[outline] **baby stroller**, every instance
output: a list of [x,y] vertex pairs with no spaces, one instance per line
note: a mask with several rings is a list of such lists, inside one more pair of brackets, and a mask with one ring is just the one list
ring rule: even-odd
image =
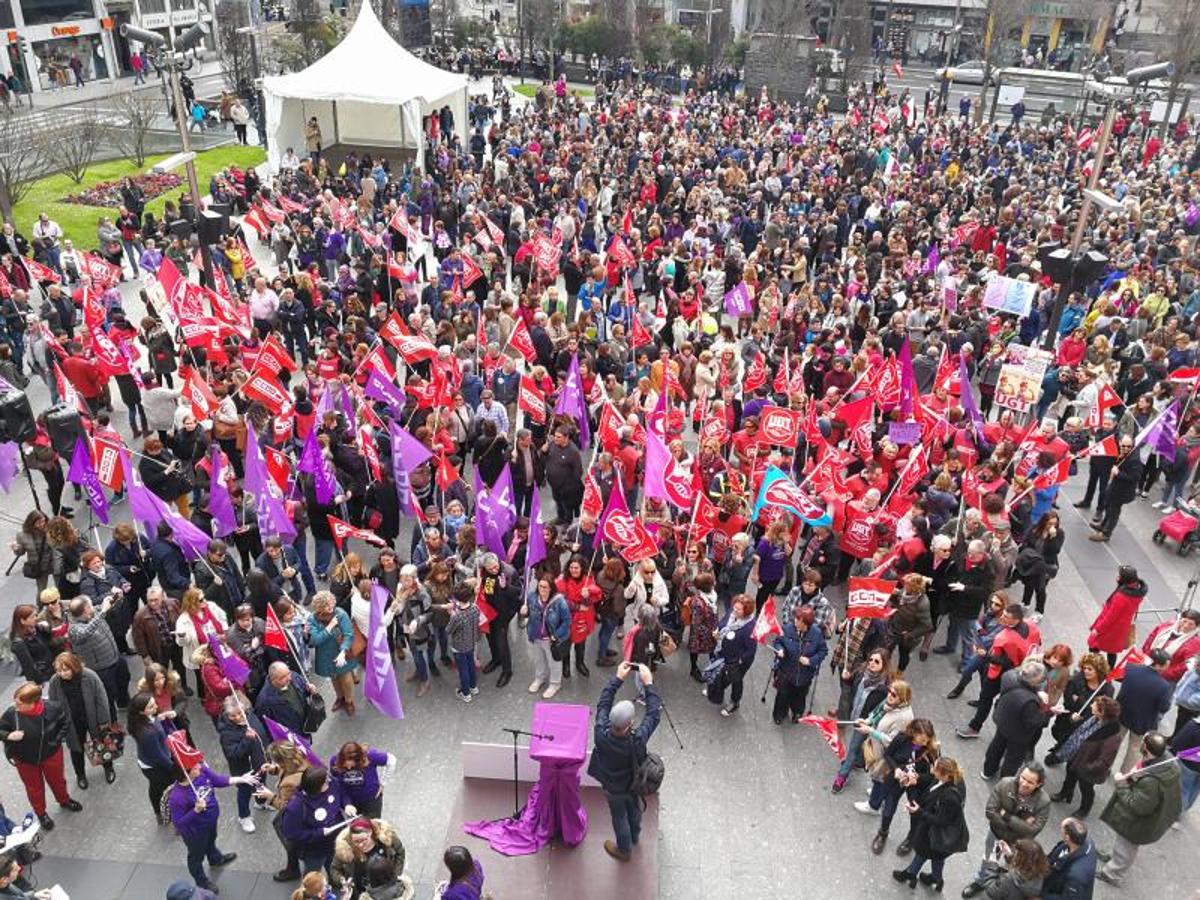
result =
[[1200,540],[1200,509],[1191,502],[1185,503],[1181,501],[1176,509],[1167,514],[1159,523],[1153,535],[1154,544],[1162,544],[1169,538],[1178,543],[1177,554],[1182,557],[1189,556]]

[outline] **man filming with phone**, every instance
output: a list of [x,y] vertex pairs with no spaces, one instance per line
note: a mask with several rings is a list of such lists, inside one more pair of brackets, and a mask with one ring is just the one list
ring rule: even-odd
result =
[[[598,701],[594,734],[594,747],[587,772],[600,783],[609,804],[616,840],[605,840],[604,847],[609,856],[621,861],[628,861],[640,835],[642,814],[639,794],[634,791],[635,775],[647,756],[647,744],[659,723],[662,705],[659,695],[653,685],[653,676],[648,666],[622,662],[603,690]],[[635,706],[630,700],[623,700],[614,704],[615,696],[630,673],[636,670],[645,690],[646,711],[641,724],[634,729]]]

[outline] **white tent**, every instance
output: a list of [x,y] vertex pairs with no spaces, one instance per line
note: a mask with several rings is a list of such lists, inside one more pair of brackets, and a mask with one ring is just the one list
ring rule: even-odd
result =
[[415,148],[418,166],[423,168],[422,118],[449,105],[458,135],[467,133],[467,78],[423,62],[394,41],[379,22],[368,0],[364,0],[354,25],[341,42],[317,62],[302,71],[264,79],[266,129],[269,136],[269,162],[277,170],[284,149],[291,146],[303,157],[305,122],[316,115],[326,147],[336,143]]

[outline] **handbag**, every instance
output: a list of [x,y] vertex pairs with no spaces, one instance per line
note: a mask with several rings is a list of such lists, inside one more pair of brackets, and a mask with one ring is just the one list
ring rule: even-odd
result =
[[367,644],[366,638],[358,628],[356,624],[352,625],[353,633],[351,646],[347,656],[352,659],[360,659],[365,651]]
[[678,651],[678,643],[670,633],[664,631],[660,641],[660,651],[664,659],[668,658]]
[[726,664],[724,659],[721,658],[712,659],[701,669],[701,676],[704,682],[711,685],[717,683],[723,672]]
[[567,641],[558,641],[552,638],[550,640],[551,655],[554,660],[560,662],[567,658],[570,650],[570,643]]
[[302,729],[307,734],[315,733],[325,721],[327,714],[325,701],[319,693],[309,694],[307,709],[304,717]]
[[877,748],[877,744],[873,739],[869,739],[863,742],[862,747],[864,762],[864,767],[869,770],[880,760],[883,758],[883,754]]

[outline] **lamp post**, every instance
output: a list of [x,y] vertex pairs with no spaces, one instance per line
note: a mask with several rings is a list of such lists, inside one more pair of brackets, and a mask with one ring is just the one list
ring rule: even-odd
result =
[[[128,24],[122,24],[120,30],[122,36],[142,43],[153,52],[155,64],[159,70],[167,73],[175,110],[175,118],[181,141],[182,153],[171,159],[180,159],[184,164],[188,180],[190,197],[194,210],[194,222],[200,246],[202,266],[200,282],[213,287],[211,252],[202,230],[203,211],[202,200],[187,128],[190,111],[185,109],[180,77],[183,72],[190,70],[194,61],[185,55],[201,43],[208,30],[204,23],[198,21],[172,43],[158,33],[141,29]],[[164,171],[170,168],[161,164],[154,169]]]

